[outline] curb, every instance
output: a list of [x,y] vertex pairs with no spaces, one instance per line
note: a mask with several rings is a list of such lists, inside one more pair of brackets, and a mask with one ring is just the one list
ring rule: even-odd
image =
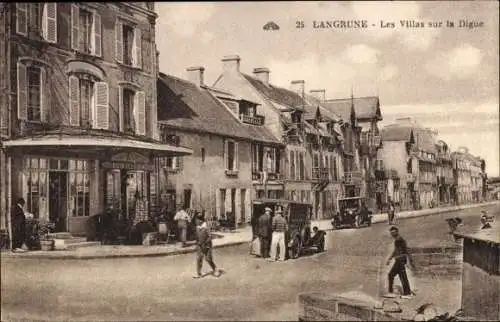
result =
[[[187,254],[196,252],[196,248],[184,248],[186,249],[172,250],[174,251],[152,253],[116,254],[90,255],[75,255],[71,254],[57,255],[46,255],[42,254],[26,255],[21,255],[1,254],[3,258],[28,260],[31,259],[63,260],[81,260],[104,259],[129,258],[157,257],[163,257]],[[213,246],[213,248],[221,248],[241,245],[249,243],[249,241],[235,241]]]

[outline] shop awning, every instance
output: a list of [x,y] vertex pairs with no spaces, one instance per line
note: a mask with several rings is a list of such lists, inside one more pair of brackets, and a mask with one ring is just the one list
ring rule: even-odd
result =
[[192,150],[188,148],[179,146],[175,146],[152,141],[145,141],[138,139],[115,137],[107,137],[64,135],[42,135],[44,136],[28,137],[3,141],[2,144],[6,149],[20,149],[24,152],[33,151],[40,153],[52,151],[56,149],[60,151],[61,149],[71,151],[86,150],[90,150],[94,152],[109,151],[145,152],[157,157],[192,155]]

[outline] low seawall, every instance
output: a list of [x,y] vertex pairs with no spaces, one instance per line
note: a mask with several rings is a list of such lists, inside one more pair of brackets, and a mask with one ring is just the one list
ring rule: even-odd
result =
[[457,245],[445,247],[418,247],[410,248],[409,251],[411,255],[415,269],[414,273],[416,277],[443,277],[460,279],[462,272],[462,259],[463,249],[462,245],[458,244]]

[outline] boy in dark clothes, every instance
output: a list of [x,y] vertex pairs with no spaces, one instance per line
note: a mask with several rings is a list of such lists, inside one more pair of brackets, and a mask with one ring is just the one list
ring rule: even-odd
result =
[[394,263],[391,269],[388,274],[388,290],[389,294],[393,294],[393,285],[395,276],[398,275],[402,284],[403,290],[402,298],[410,298],[412,294],[407,276],[405,267],[407,263],[407,259],[409,255],[406,241],[399,235],[399,231],[397,227],[394,226],[390,228],[390,233],[394,240],[394,249],[391,255],[387,260],[386,265],[389,265],[392,259],[394,259]]
[[212,269],[212,274],[218,277],[221,275],[222,271],[216,267],[216,265],[213,260],[212,245],[212,239],[210,230],[207,224],[204,219],[204,215],[198,214],[195,219],[196,226],[196,237],[197,259],[197,275],[193,276],[193,278],[202,278],[201,270],[202,270],[203,259],[205,259]]

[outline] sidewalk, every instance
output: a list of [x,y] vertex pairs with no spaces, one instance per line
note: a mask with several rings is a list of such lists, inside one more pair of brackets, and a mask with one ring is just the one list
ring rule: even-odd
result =
[[[167,245],[144,246],[110,245],[100,245],[83,247],[70,250],[46,251],[35,251],[23,253],[14,253],[7,251],[1,253],[1,258],[26,258],[65,259],[90,259],[107,258],[130,257],[144,257],[169,256],[196,252],[195,246],[191,244],[187,247],[183,248],[178,244],[169,244]],[[252,237],[251,227],[246,227],[229,232],[215,232],[213,242],[214,248],[239,245],[244,244],[249,244]],[[397,214],[399,219],[403,219],[461,210],[466,209],[500,203],[498,201],[485,203],[442,208],[425,209],[418,211],[411,211],[401,212]],[[324,230],[333,230],[330,220],[315,220],[310,224]],[[387,214],[376,214],[373,218],[373,223],[380,223],[387,222]]]

